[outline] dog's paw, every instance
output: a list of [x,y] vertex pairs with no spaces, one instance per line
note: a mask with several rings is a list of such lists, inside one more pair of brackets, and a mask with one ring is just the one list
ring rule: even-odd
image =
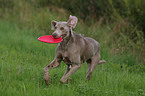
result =
[[70,79],[67,79],[67,83],[71,83],[72,82],[72,78],[68,78]]
[[60,80],[60,81],[59,85],[64,84],[66,84],[72,82],[72,78],[70,78],[65,81]]

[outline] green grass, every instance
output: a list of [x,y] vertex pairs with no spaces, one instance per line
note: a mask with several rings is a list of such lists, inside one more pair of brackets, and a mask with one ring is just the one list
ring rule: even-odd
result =
[[[106,48],[105,49],[101,43],[101,53],[102,59],[104,59],[108,62],[105,64],[97,66],[99,67],[95,71],[91,80],[88,82],[85,81],[85,77],[87,69],[87,65],[84,63],[82,67],[73,75],[71,77],[73,81],[71,83],[59,85],[59,81],[64,73],[66,66],[63,62],[60,67],[50,70],[51,80],[52,78],[52,83],[48,88],[45,84],[43,77],[43,68],[50,63],[53,59],[55,55],[55,49],[57,46],[57,44],[49,44],[40,42],[36,39],[41,36],[32,29],[19,28],[16,23],[11,23],[1,20],[0,23],[0,95],[3,96],[60,96],[145,96],[145,73],[141,70],[145,70],[143,66],[135,64],[139,62],[129,54],[123,54],[119,56],[114,56],[110,54]],[[120,65],[123,65],[123,69],[120,68]]]

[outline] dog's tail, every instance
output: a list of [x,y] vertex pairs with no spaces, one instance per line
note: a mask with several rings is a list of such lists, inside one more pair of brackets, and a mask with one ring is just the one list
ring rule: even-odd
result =
[[100,62],[99,60],[99,64],[106,63],[106,61],[105,60],[101,60]]

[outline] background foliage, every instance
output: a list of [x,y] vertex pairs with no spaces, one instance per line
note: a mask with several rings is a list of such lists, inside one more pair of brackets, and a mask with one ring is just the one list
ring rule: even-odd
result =
[[46,6],[51,6],[51,5],[60,7],[70,11],[72,14],[76,15],[84,20],[92,18],[97,19],[104,18],[104,22],[115,22],[119,21],[124,20],[127,22],[133,23],[136,27],[137,24],[139,28],[145,31],[144,25],[145,19],[144,17],[145,13],[144,8],[145,10],[145,1],[143,0],[104,0],[106,1],[98,0],[86,0],[85,2],[82,0],[76,0],[72,1],[66,0],[38,0],[41,7]]

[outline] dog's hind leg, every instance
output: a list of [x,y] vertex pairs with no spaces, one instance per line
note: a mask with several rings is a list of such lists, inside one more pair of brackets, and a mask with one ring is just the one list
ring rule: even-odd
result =
[[90,59],[86,61],[88,66],[88,68],[86,77],[87,81],[90,77],[88,76],[90,76],[91,64],[91,59]]
[[88,72],[87,70],[86,80],[90,80],[94,71],[98,65],[100,60],[100,56],[101,55],[97,54],[91,58],[91,62],[87,62],[88,66]]

